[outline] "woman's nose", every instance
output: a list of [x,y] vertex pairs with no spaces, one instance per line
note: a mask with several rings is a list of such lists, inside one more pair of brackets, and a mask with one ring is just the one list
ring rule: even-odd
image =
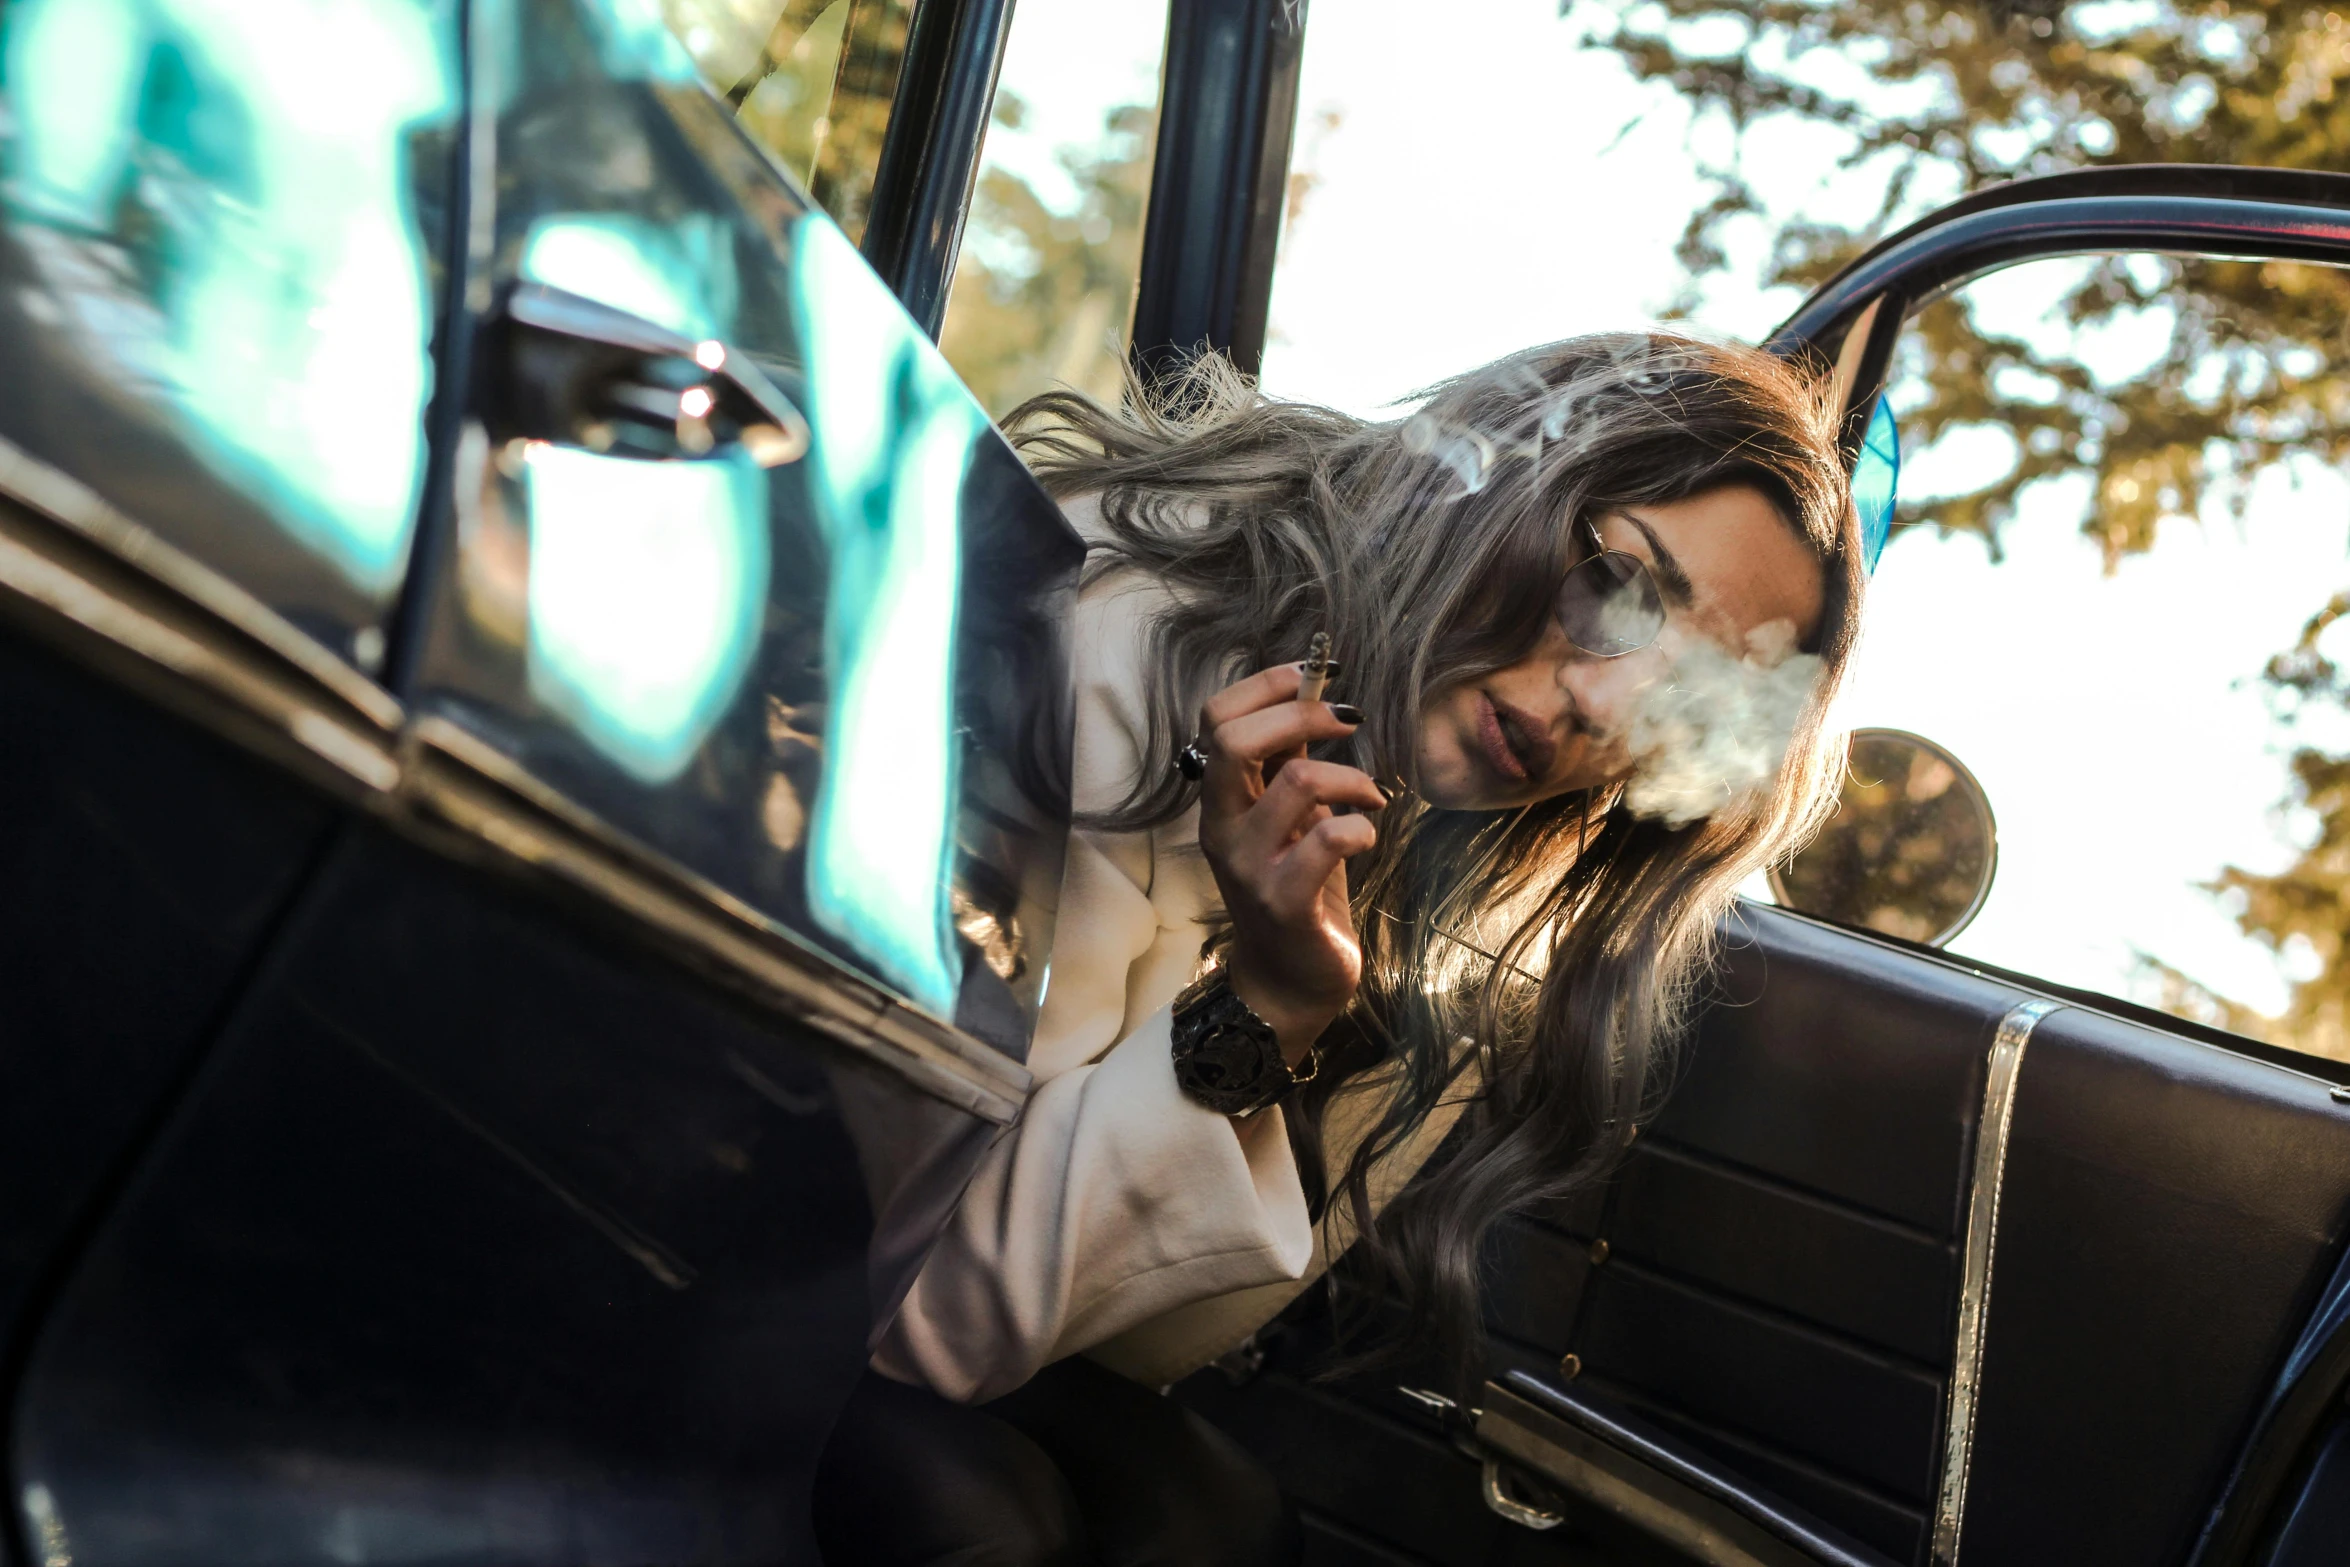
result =
[[1661,660],[1654,646],[1611,658],[1584,655],[1565,661],[1560,668],[1560,682],[1589,727],[1604,735],[1619,735],[1637,706],[1641,692],[1662,674]]

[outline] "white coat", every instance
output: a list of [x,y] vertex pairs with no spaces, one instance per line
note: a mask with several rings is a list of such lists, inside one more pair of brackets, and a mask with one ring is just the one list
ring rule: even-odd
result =
[[[1170,1055],[1171,1000],[1197,974],[1207,919],[1221,907],[1213,877],[1198,849],[1196,810],[1147,833],[1072,832],[1063,879],[1047,991],[1027,1064],[1037,1082],[1020,1119],[989,1148],[897,1312],[875,1335],[874,1368],[957,1401],[980,1402],[1015,1389],[1048,1363],[1081,1351],[1149,1385],[1168,1384],[1236,1346],[1301,1292],[1353,1238],[1335,1216],[1315,1235],[1279,1108],[1239,1122],[1192,1103],[1176,1086]],[[1081,812],[1113,808],[1142,773],[1168,767],[1170,758],[1146,755],[1145,630],[1165,590],[1131,569],[1096,581],[1080,597],[1074,633],[1075,804]],[[1372,1172],[1373,1201],[1384,1203],[1443,1139],[1473,1083],[1465,1076],[1454,1096]],[[1325,1126],[1331,1168],[1342,1169],[1379,1105],[1373,1089],[1339,1094]],[[1087,499],[1067,507],[1081,534],[1100,536],[1099,508]]]

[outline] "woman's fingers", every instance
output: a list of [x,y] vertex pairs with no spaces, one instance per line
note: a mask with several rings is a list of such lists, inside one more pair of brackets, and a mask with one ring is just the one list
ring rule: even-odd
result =
[[1223,723],[1277,703],[1293,701],[1297,694],[1303,677],[1299,665],[1283,664],[1261,670],[1219,691],[1203,705],[1200,716],[1200,733],[1210,733]]
[[1325,702],[1302,703],[1292,700],[1229,718],[1205,733],[1209,764],[1205,794],[1210,810],[1231,816],[1248,809],[1269,784],[1265,776],[1266,764],[1285,758],[1302,758],[1303,749],[1313,741],[1342,738],[1358,727]]
[[1301,749],[1312,741],[1344,737],[1358,728],[1359,712],[1340,704],[1289,701],[1230,719],[1208,732],[1212,750],[1259,763]]
[[1386,804],[1385,796],[1366,773],[1344,764],[1312,760],[1291,760],[1284,765],[1234,827],[1230,844],[1236,859],[1271,859],[1334,807],[1349,806],[1376,812]]
[[1350,766],[1313,760],[1305,752],[1310,743],[1352,734],[1363,715],[1341,705],[1297,700],[1302,671],[1292,664],[1259,671],[1214,696],[1201,710],[1198,736],[1209,753],[1198,836],[1233,920],[1235,982],[1254,976],[1256,1000],[1290,1017],[1283,1027],[1285,1048],[1300,1047],[1345,1005],[1357,982],[1361,960],[1347,906],[1343,862],[1377,843],[1377,829],[1364,816],[1333,814],[1342,808],[1380,809],[1386,798],[1366,774]]
[[1265,905],[1279,916],[1295,919],[1311,917],[1319,908],[1323,890],[1344,860],[1372,848],[1378,839],[1375,826],[1363,816],[1330,816],[1315,824],[1273,864],[1265,891]]

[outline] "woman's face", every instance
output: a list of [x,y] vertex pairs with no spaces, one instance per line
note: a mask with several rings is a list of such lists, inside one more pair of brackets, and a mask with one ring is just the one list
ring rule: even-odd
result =
[[1613,785],[1631,772],[1623,735],[1641,690],[1666,673],[1667,647],[1677,639],[1706,638],[1735,654],[1744,654],[1750,634],[1777,621],[1793,627],[1796,642],[1809,642],[1825,609],[1823,573],[1806,545],[1758,489],[1736,484],[1670,504],[1634,507],[1598,520],[1604,545],[1644,560],[1661,590],[1670,619],[1658,644],[1614,658],[1595,657],[1576,648],[1554,620],[1527,658],[1436,694],[1424,711],[1418,754],[1421,793],[1435,807],[1482,810],[1514,807],[1572,791]]

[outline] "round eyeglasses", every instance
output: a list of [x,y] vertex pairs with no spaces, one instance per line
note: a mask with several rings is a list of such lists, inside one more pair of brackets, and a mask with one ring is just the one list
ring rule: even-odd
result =
[[1647,564],[1634,554],[1607,549],[1594,524],[1585,521],[1592,552],[1567,571],[1554,602],[1554,617],[1571,643],[1580,650],[1601,658],[1618,657],[1651,645],[1667,620],[1661,591]]

